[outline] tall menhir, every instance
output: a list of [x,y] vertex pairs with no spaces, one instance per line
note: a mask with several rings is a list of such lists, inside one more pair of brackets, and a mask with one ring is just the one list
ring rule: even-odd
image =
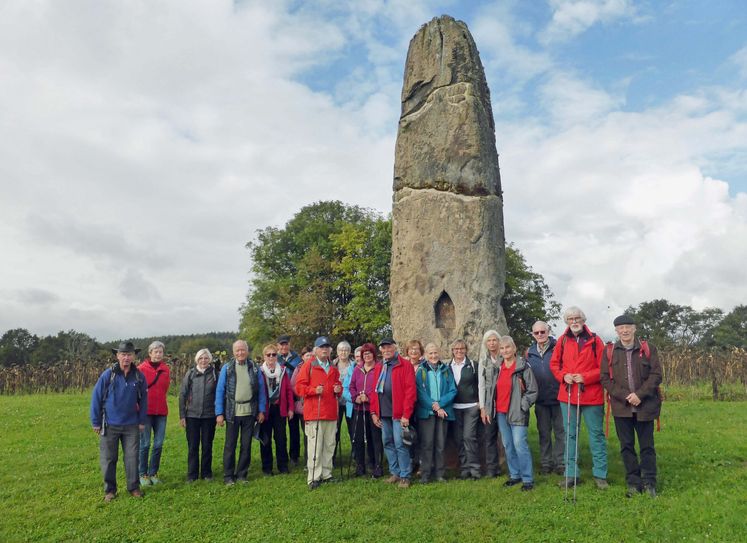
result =
[[466,24],[443,15],[422,26],[410,42],[405,68],[401,114],[397,139],[394,172],[392,265],[390,288],[392,322],[395,339],[400,343],[413,338],[434,342],[444,350],[452,340],[461,337],[467,341],[472,359],[476,358],[482,334],[491,328],[503,333],[507,330],[501,303],[505,281],[505,251],[502,192],[489,90],[476,46]]

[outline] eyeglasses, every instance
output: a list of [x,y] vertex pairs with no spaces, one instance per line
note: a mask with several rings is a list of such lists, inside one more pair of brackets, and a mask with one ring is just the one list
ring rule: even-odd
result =
[[567,323],[576,322],[584,322],[585,319],[579,316],[575,316],[577,317],[568,317],[566,320]]
[[535,331],[531,333],[534,335],[543,335],[547,334],[547,331],[543,330],[539,331]]
[[263,356],[270,357],[277,357],[278,355],[278,353],[267,353]]

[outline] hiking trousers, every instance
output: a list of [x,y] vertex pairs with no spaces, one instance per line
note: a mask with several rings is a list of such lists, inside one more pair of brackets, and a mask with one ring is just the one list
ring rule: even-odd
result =
[[[224,473],[224,481],[246,480],[251,460],[251,449],[253,433],[253,429],[255,421],[255,415],[247,416],[235,416],[233,422],[226,422],[226,434],[223,453]],[[240,444],[238,464],[236,466],[236,446],[240,436]]]
[[[604,419],[604,405],[580,405],[580,414],[586,425],[589,436],[589,444],[592,457],[592,475],[597,478],[607,479],[607,444],[603,429]],[[565,429],[568,434],[568,457],[565,463],[565,476],[571,478],[578,475],[578,466],[575,453],[576,449],[576,421],[577,405],[561,402],[562,417],[565,426],[568,419],[568,411],[570,407],[570,424]],[[581,427],[579,423],[579,431]]]
[[[546,469],[551,470],[564,467],[564,459],[565,437],[564,420],[559,403],[545,405],[543,404],[535,404],[535,413],[539,438],[539,443],[541,466]],[[552,438],[554,432],[554,441]]]
[[[188,446],[188,465],[187,480],[192,481],[196,480],[200,475],[203,479],[212,478],[212,452],[213,444],[216,428],[216,421],[215,417],[205,418],[200,418],[186,417],[186,434]],[[200,447],[202,450],[202,458],[200,459],[199,455]]]
[[[638,421],[635,413],[630,417],[615,417],[615,426],[620,445],[621,454],[626,473],[626,483],[640,489],[642,485],[646,487],[656,487],[657,470],[656,463],[656,454],[654,446],[654,421]],[[635,450],[635,437],[637,433],[640,453],[640,463]]]
[[480,418],[479,406],[468,407],[468,408],[454,408],[455,417],[454,426],[454,439],[458,450],[461,476],[471,476],[479,478],[481,474],[478,443],[478,422]]
[[120,441],[123,450],[125,471],[128,491],[132,491],[140,488],[138,470],[139,428],[137,424],[121,426],[106,425],[105,435],[100,436],[100,465],[104,481],[104,493],[117,493],[116,470],[118,458],[118,452]]

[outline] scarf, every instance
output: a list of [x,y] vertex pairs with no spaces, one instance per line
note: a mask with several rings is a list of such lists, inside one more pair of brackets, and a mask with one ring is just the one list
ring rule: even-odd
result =
[[274,368],[270,369],[267,364],[263,364],[261,368],[267,379],[268,389],[268,399],[270,403],[274,403],[279,400],[280,392],[280,386],[284,372],[284,367],[279,364],[275,364]]

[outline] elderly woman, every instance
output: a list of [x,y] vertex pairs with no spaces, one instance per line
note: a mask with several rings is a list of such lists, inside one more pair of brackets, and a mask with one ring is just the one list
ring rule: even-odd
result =
[[356,463],[356,476],[366,475],[366,465],[374,478],[380,478],[383,473],[383,445],[380,428],[373,423],[370,410],[370,398],[375,392],[374,370],[380,365],[376,358],[376,347],[371,343],[367,343],[360,347],[362,364],[356,365],[353,371],[349,386],[349,392],[354,404],[353,426],[354,430],[353,452]]
[[277,363],[278,357],[278,351],[275,344],[268,344],[263,349],[263,363],[260,367],[261,373],[265,381],[265,389],[267,396],[265,419],[261,425],[261,431],[265,439],[260,448],[262,463],[262,470],[265,475],[272,475],[273,460],[272,447],[272,439],[274,439],[276,461],[278,470],[280,474],[288,473],[288,454],[285,428],[287,419],[294,417],[294,397],[291,385],[291,376],[286,372],[286,367]]
[[530,406],[536,401],[538,390],[533,372],[524,359],[516,356],[516,346],[511,336],[503,336],[499,339],[500,351],[503,361],[499,368],[496,384],[495,403],[495,412],[506,453],[509,475],[505,485],[510,487],[522,483],[522,491],[532,490],[534,486],[531,455],[527,438]]
[[[405,345],[405,350],[407,357],[413,368],[413,371],[417,371],[418,367],[425,361],[424,354],[424,349],[422,343],[416,339],[408,341]],[[413,474],[420,470],[420,454],[419,452],[420,446],[418,441],[409,447]],[[410,424],[419,435],[419,419],[417,413],[417,405],[410,420]]]
[[448,421],[454,421],[453,403],[457,392],[453,375],[448,366],[440,360],[438,347],[433,343],[428,343],[425,348],[426,359],[420,365],[416,371],[417,400],[416,411],[419,421],[420,451],[420,483],[429,483],[433,477],[437,481],[444,481],[445,470],[444,451],[448,427]]
[[[140,432],[139,473],[141,486],[145,486],[159,483],[158,473],[165,434],[168,408],[166,396],[170,385],[170,368],[164,361],[164,344],[159,341],[153,341],[148,348],[149,357],[142,362],[138,367],[145,377],[148,392],[147,415],[144,429]],[[153,447],[151,452],[151,432],[153,436]]]
[[[212,480],[212,449],[216,426],[215,405],[215,398],[217,379],[217,373],[212,361],[212,354],[205,348],[198,351],[195,356],[196,366],[190,369],[183,378],[179,396],[179,407],[180,425],[185,428],[188,446],[188,461],[187,482],[193,482],[199,478],[206,480]],[[199,454],[200,446],[202,450],[202,457],[200,462]]]
[[346,391],[349,385],[353,370],[355,366],[355,359],[351,355],[352,349],[350,344],[346,341],[341,341],[337,346],[336,350],[337,356],[332,362],[338,369],[343,387],[343,393],[338,399],[338,413],[336,437],[336,442],[340,443],[340,433],[343,415],[345,417],[350,441],[352,442],[353,437],[352,434],[353,430],[352,423],[353,406],[349,392]]
[[494,410],[496,385],[499,369],[502,362],[499,345],[500,335],[496,330],[489,330],[484,333],[478,365],[478,394],[481,420],[483,425],[483,446],[485,450],[486,470],[486,477],[496,477],[501,473],[500,460],[501,456],[505,455],[502,444],[498,439],[499,434],[497,421]]

